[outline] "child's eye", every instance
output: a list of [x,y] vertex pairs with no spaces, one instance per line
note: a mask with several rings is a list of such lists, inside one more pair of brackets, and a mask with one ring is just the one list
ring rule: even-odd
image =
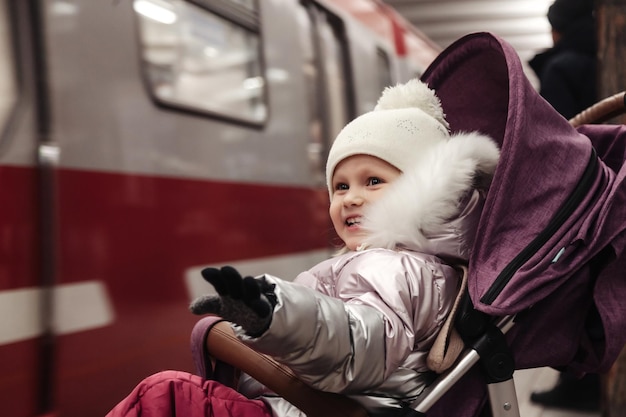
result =
[[335,186],[335,190],[345,190],[349,189],[348,185],[344,183],[337,183]]
[[373,186],[374,185],[379,185],[385,182],[381,179],[377,177],[370,177],[369,179],[368,177],[367,185]]

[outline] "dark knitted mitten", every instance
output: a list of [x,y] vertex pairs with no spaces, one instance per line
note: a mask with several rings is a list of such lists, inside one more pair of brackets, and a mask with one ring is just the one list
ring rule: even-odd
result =
[[264,333],[270,325],[273,311],[277,301],[274,292],[275,285],[268,283],[264,277],[257,279],[250,276],[242,278],[237,270],[229,266],[225,266],[220,269],[212,268],[206,268],[200,272],[205,280],[212,284],[219,295],[205,295],[194,300],[190,306],[191,312],[198,315],[207,314],[214,314],[242,327],[249,336],[257,337]]

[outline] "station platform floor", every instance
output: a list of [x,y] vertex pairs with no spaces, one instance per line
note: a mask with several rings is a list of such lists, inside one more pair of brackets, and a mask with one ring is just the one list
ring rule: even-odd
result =
[[548,390],[553,387],[556,382],[559,375],[557,371],[550,368],[536,368],[538,369],[522,370],[514,372],[514,378],[521,417],[601,417],[601,412],[595,412],[575,411],[541,407],[535,404],[530,401],[530,396],[533,391],[543,391]]

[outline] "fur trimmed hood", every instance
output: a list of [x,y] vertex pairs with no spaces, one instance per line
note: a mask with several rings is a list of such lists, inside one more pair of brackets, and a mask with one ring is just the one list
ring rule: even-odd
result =
[[419,155],[415,161],[388,189],[385,196],[373,203],[366,212],[363,226],[368,232],[368,237],[363,243],[362,248],[382,247],[391,248],[401,247],[447,258],[467,260],[470,254],[485,196],[499,158],[499,149],[493,140],[481,134],[474,132],[456,134]]

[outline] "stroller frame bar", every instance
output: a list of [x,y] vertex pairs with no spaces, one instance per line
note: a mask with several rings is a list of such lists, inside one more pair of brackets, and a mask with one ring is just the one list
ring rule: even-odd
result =
[[460,356],[459,361],[451,368],[445,372],[426,388],[414,403],[412,407],[418,412],[424,414],[453,386],[476,364],[480,361],[480,356],[475,349],[466,349]]
[[[442,374],[431,384],[425,389],[418,399],[412,404],[412,408],[419,414],[425,415],[428,410],[478,362],[491,360],[491,356],[484,357],[478,352],[482,350],[476,347],[467,347],[461,354],[455,365]],[[511,376],[503,381],[491,382],[487,384],[489,398],[493,417],[520,417],[519,405],[517,399],[514,381],[511,370]],[[503,336],[514,326],[514,316],[506,316],[497,320],[494,325]]]
[[513,376],[509,380],[501,382],[488,384],[487,386],[490,402],[492,414],[493,417],[520,417],[519,406]]

